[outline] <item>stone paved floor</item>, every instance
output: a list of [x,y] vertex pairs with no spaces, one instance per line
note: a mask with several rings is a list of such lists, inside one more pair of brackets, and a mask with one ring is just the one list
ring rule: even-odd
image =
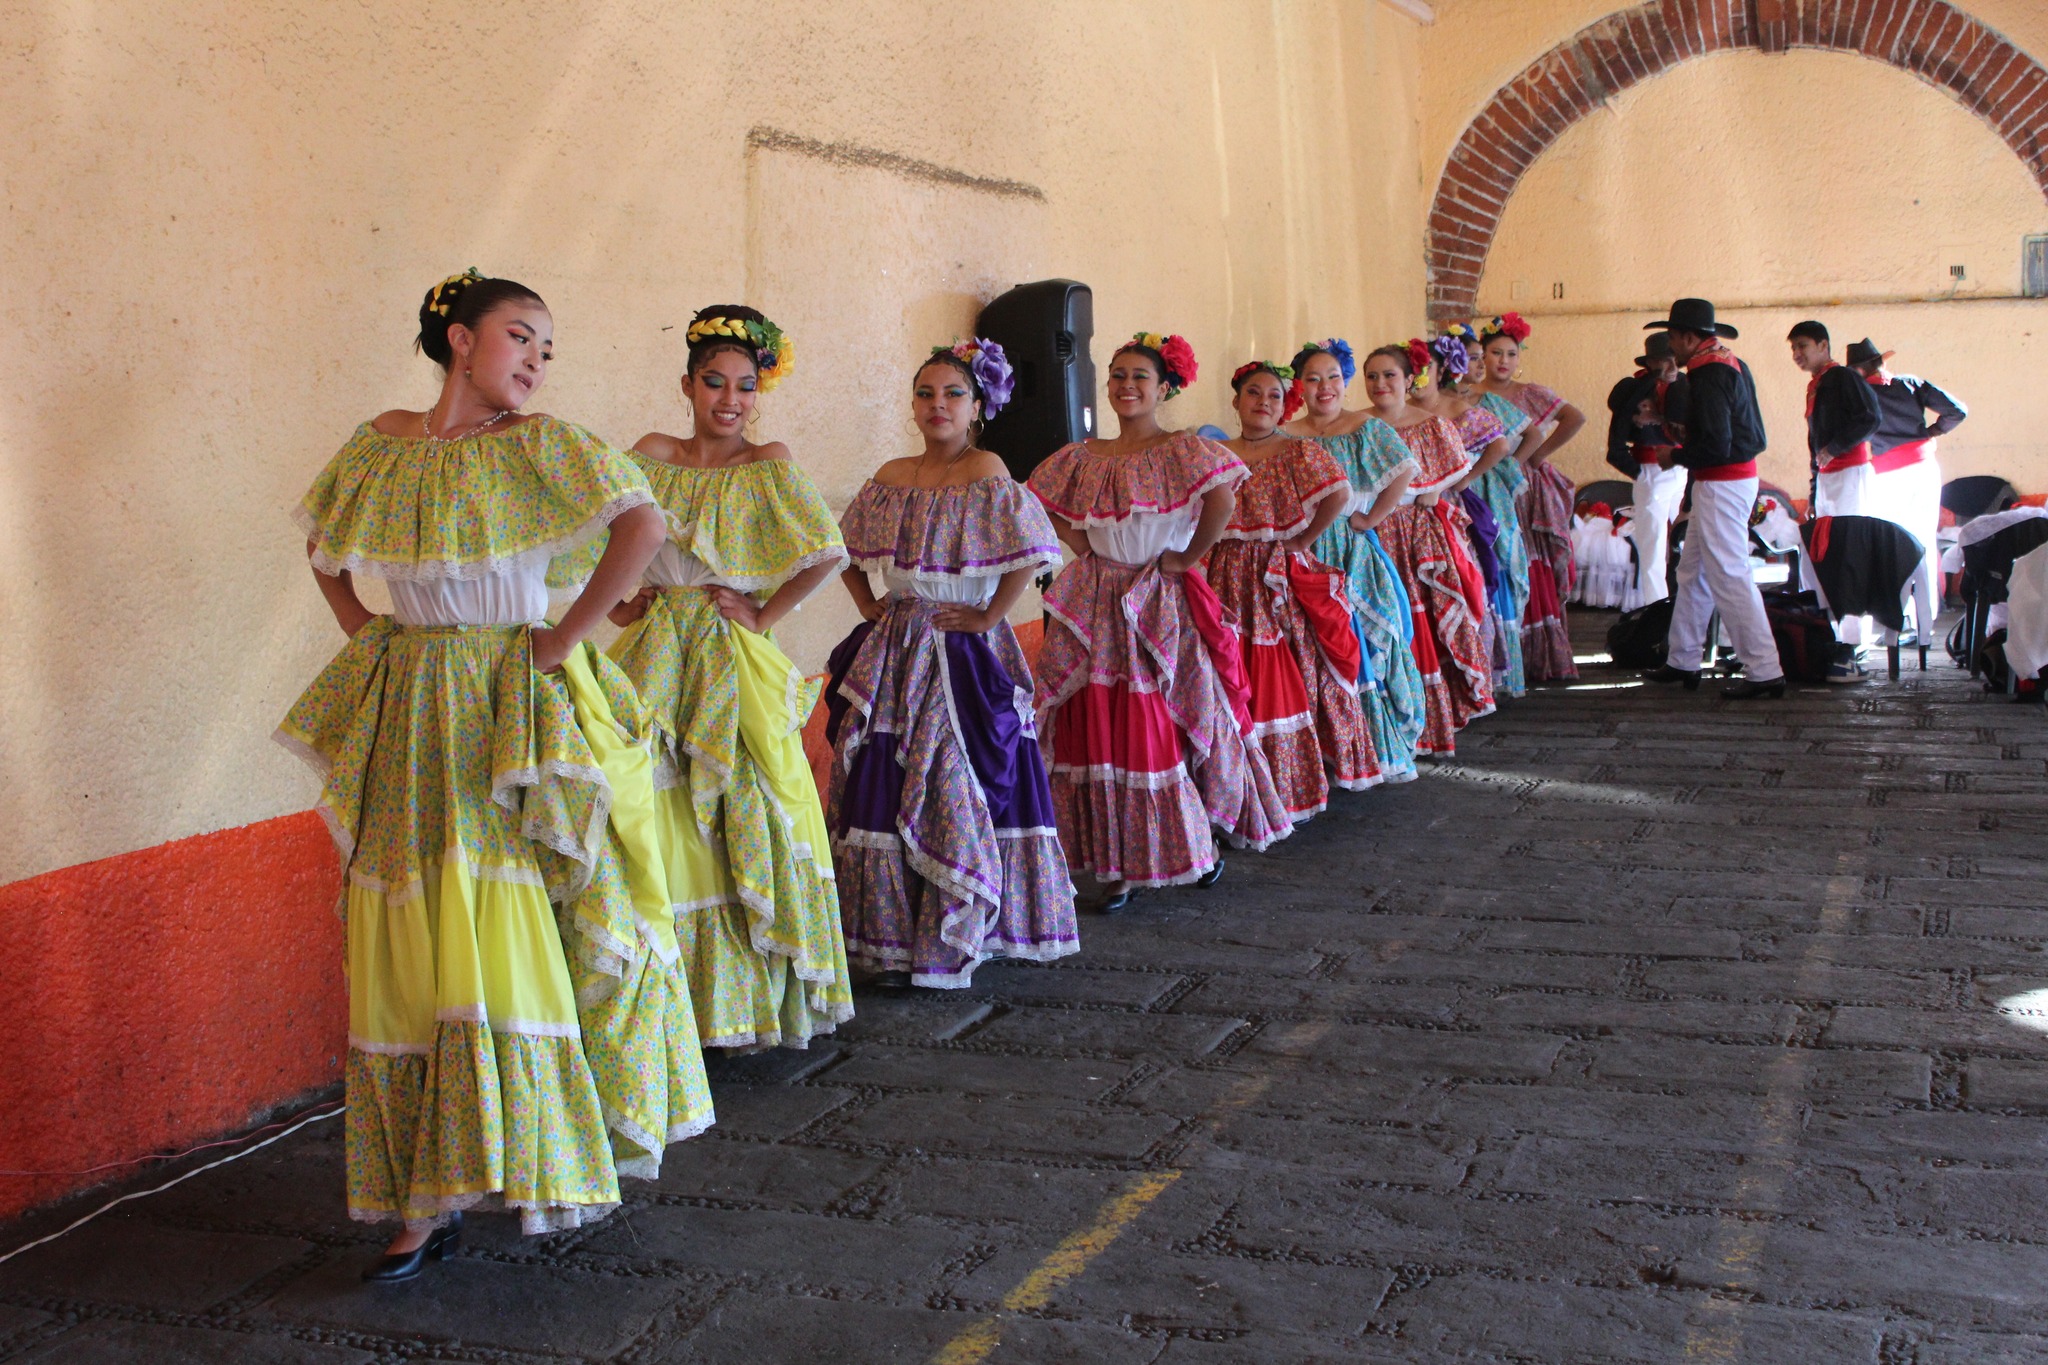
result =
[[1065,966],[986,968],[969,994],[861,998],[858,1024],[829,1046],[720,1066],[716,1132],[671,1151],[664,1179],[593,1230],[523,1243],[505,1218],[474,1219],[464,1254],[411,1285],[372,1291],[355,1278],[382,1238],[342,1218],[336,1124],[325,1124],[0,1267],[0,1358],[44,1362],[869,1362],[1725,1361],[1908,1364],[2048,1361],[2048,1022],[2000,1003],[2048,986],[2040,854],[2048,827],[2048,719],[1943,671],[1758,707],[1645,689],[1548,691],[1478,725],[1458,756],[1409,787],[1353,798],[1266,857],[1236,857],[1220,889],[1150,895],[1128,917],[1084,921],[1085,953]]

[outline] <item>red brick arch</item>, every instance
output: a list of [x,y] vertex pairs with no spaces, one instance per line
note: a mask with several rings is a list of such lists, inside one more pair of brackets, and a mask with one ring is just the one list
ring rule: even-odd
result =
[[1734,49],[1776,52],[1798,47],[1857,53],[1891,65],[1949,92],[1997,131],[2048,192],[2048,71],[2000,34],[1941,0],[1651,0],[1600,19],[1549,51],[1499,91],[1465,130],[1448,158],[1433,203],[1427,234],[1428,308],[1431,319],[1463,319],[1473,315],[1481,272],[1505,206],[1521,178],[1564,131],[1611,96],[1691,58]]

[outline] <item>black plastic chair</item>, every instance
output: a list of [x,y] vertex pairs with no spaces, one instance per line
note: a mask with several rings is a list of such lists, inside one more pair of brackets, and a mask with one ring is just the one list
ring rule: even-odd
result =
[[1582,486],[1575,495],[1574,512],[1583,516],[1584,509],[1595,503],[1604,503],[1614,510],[1632,505],[1634,498],[1634,486],[1632,482],[1618,479],[1606,479],[1595,481]]
[[1985,640],[1990,606],[2007,599],[2007,585],[2015,559],[2048,542],[2048,518],[2029,518],[2003,528],[1991,536],[1963,548],[1964,565],[1960,588],[1967,612],[1957,628],[1961,631],[1964,662],[1973,678],[1981,674],[1979,654]]
[[2004,511],[2017,504],[2019,496],[2012,484],[1999,475],[1977,475],[1957,478],[1945,483],[1940,493],[1940,505],[1954,515],[1959,525],[1977,517]]

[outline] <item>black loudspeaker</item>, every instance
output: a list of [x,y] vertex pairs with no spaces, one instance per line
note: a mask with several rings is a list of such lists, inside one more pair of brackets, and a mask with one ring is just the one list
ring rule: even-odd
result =
[[1088,286],[1071,280],[1057,279],[1018,285],[990,302],[980,313],[976,334],[1000,344],[1016,372],[1016,387],[1011,403],[987,423],[979,444],[1001,456],[1015,478],[1025,479],[1042,460],[1061,447],[1094,435],[1096,376],[1089,348],[1092,337],[1092,295]]

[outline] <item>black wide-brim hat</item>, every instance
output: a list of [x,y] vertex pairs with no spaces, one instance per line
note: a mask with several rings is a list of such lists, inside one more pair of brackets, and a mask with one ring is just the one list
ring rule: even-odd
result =
[[1675,359],[1668,335],[1660,332],[1648,338],[1645,344],[1645,354],[1637,356],[1634,363],[1639,366],[1646,367],[1652,364]]
[[1850,344],[1847,351],[1846,363],[1852,366],[1869,363],[1881,363],[1894,355],[1894,351],[1882,351],[1867,337]]
[[1733,325],[1716,323],[1714,303],[1704,299],[1682,298],[1672,303],[1668,319],[1645,324],[1645,330],[1684,330],[1702,335],[1735,338],[1740,334]]

